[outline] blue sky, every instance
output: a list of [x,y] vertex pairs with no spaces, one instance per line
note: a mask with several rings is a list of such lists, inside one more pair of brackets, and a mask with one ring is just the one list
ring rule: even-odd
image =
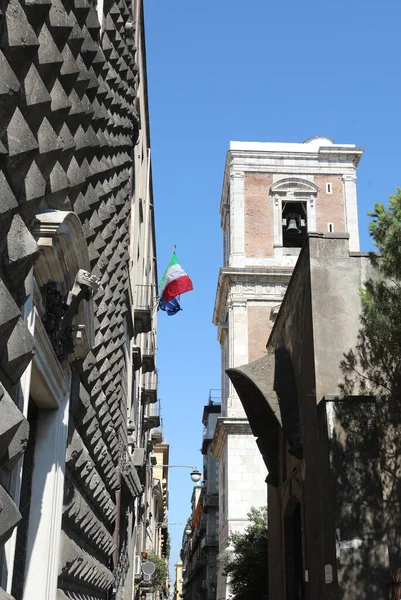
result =
[[[320,0],[268,2],[264,0],[251,0],[246,3],[235,0],[144,0],[147,43],[148,81],[159,274],[166,268],[174,243],[181,263],[193,280],[195,291],[182,296],[183,312],[171,318],[159,313],[158,362],[164,433],[170,446],[170,464],[201,465],[202,412],[210,388],[220,388],[220,357],[215,328],[211,322],[218,272],[222,258],[219,208],[225,156],[230,140],[299,142],[316,135],[330,136],[338,143],[354,143],[366,149],[358,170],[358,197],[362,251],[370,249],[366,214],[376,200],[385,201],[401,182],[400,58],[399,39],[401,8],[400,0],[325,2]],[[169,522],[184,522],[189,515],[192,486],[187,469],[171,469]],[[171,526],[173,563],[178,559],[183,526]]]

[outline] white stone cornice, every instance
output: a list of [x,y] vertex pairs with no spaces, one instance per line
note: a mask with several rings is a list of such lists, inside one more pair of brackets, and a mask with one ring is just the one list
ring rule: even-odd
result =
[[291,276],[294,267],[290,267],[269,267],[238,269],[229,267],[220,269],[213,316],[213,324],[218,325],[225,321],[226,312],[229,306],[234,305],[241,305],[248,300],[268,300],[281,301]]
[[[278,165],[280,161],[291,162],[289,161],[327,162],[331,163],[336,162],[349,162],[356,167],[363,153],[363,149],[355,146],[338,145],[334,146],[323,146],[314,149],[310,149],[306,146],[295,144],[283,144],[281,148],[266,147],[262,149],[247,149],[235,150],[233,149],[229,151],[233,167],[241,171],[241,161],[247,162],[249,159],[264,160],[262,161],[272,160]],[[289,149],[284,149],[286,145]]]
[[216,458],[221,459],[222,452],[226,442],[227,436],[231,434],[236,435],[252,435],[252,431],[247,419],[239,418],[218,418],[211,446],[211,452]]
[[341,154],[335,155],[331,154],[301,153],[297,154],[285,153],[256,153],[252,152],[234,153],[233,158],[234,167],[237,171],[272,173],[278,175],[282,174],[287,176],[300,177],[310,175],[312,172],[316,175],[337,175],[345,173],[354,173],[362,154],[362,150],[360,154]]

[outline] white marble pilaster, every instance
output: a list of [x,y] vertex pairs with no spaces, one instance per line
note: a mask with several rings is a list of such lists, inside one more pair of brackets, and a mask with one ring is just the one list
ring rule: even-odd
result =
[[316,199],[315,195],[311,194],[307,203],[307,230],[311,232],[315,232],[317,228],[316,223]]
[[281,200],[278,194],[274,194],[273,203],[274,201],[273,207],[274,229],[274,247],[281,247],[283,243],[282,236],[282,205]]
[[[17,528],[15,528],[13,534],[4,547],[6,574],[6,591],[11,594],[13,573],[16,546]],[[19,405],[25,418],[27,418],[28,412],[30,386],[32,367],[32,360],[21,377],[20,394],[20,398]],[[19,506],[21,490],[23,463],[23,455],[12,473],[12,480],[13,498],[17,506]],[[33,292],[25,303],[24,310],[24,320],[30,333],[34,336],[35,322],[35,314],[33,298]],[[34,277],[32,271],[30,276]]]
[[350,251],[360,251],[359,240],[358,215],[357,208],[356,181],[356,175],[352,174],[344,174],[342,177],[344,188],[345,215],[346,219],[346,230],[350,236]]
[[231,182],[230,187],[230,267],[243,267],[245,264],[245,221],[244,198],[244,173],[241,171],[232,171],[230,178]]
[[32,491],[27,548],[27,559],[23,600],[55,600],[57,586],[64,484],[65,458],[68,428],[69,396],[68,392],[58,409],[42,409],[39,416],[34,458],[34,467],[32,481]]
[[[246,299],[232,297],[229,301],[229,367],[236,367],[248,363],[248,327],[247,304]],[[222,415],[224,416],[245,418],[245,414],[242,405],[234,388],[230,380],[229,385],[229,395],[227,401],[227,415]]]

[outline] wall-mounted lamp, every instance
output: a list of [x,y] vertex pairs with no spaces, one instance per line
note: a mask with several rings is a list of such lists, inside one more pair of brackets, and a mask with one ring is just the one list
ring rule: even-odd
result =
[[202,476],[197,467],[185,465],[162,465],[156,464],[155,466],[166,468],[187,468],[192,469],[191,473],[190,474],[191,480],[195,483],[199,482]]

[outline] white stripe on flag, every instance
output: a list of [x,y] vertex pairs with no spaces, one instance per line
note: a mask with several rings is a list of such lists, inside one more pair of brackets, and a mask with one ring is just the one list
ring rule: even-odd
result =
[[187,275],[186,273],[179,264],[174,264],[168,268],[164,279],[163,285],[160,291],[161,295],[168,284],[169,284],[173,281],[179,278],[183,277]]

